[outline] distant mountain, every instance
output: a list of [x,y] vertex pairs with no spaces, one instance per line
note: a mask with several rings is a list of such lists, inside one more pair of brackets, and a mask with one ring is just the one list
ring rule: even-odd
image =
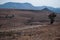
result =
[[11,9],[9,8],[14,9],[23,9],[36,10],[41,10],[45,8],[46,8],[54,12],[59,13],[60,13],[60,8],[55,8],[51,7],[43,6],[36,7],[31,4],[27,3],[19,3],[10,2],[0,5],[0,8],[7,8]]
[[49,10],[54,11],[52,12],[60,13],[60,8],[59,8],[47,7]]
[[19,9],[29,9],[33,7],[31,4],[27,3],[17,3],[10,2],[6,3],[2,5],[0,5],[0,8],[8,8]]

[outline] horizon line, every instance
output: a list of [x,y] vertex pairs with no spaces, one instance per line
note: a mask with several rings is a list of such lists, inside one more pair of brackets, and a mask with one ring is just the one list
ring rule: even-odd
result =
[[[56,8],[60,8],[60,7],[56,7],[44,5],[41,6],[41,5],[37,6],[34,7],[38,7],[44,7],[42,6],[47,7],[51,7]],[[3,5],[7,3],[19,3],[20,5],[21,1],[20,3],[18,2],[6,2],[2,4],[0,4],[1,5]],[[33,7],[34,5],[28,2],[23,2],[25,3],[21,3],[23,4],[27,3],[32,5]]]

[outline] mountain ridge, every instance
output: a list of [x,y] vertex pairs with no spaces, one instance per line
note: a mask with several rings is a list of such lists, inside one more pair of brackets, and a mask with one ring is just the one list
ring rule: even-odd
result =
[[45,8],[46,8],[54,12],[59,13],[60,13],[60,8],[55,8],[48,6],[33,6],[32,4],[28,3],[19,3],[11,2],[7,2],[7,3],[0,5],[0,9],[3,8],[16,9],[24,9],[37,10],[41,10]]

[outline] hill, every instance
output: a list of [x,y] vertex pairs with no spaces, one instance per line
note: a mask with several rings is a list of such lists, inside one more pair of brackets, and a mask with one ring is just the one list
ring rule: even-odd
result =
[[19,3],[10,2],[0,5],[0,8],[4,8],[13,9],[23,9],[36,10],[41,10],[45,8],[49,8],[47,9],[54,11],[52,12],[60,13],[60,8],[56,8],[45,6],[36,6],[38,7],[31,5],[33,4],[27,3]]
[[[9,27],[9,28],[13,26],[13,27],[17,27],[22,26],[29,23],[27,23],[28,20],[32,20],[32,23],[30,23],[34,25],[43,24],[49,24],[48,14],[49,16],[50,13],[54,13],[53,12],[46,8],[45,9],[39,10],[27,10],[15,9],[0,9],[0,25],[2,25],[2,27]],[[60,14],[59,13],[55,13],[57,14],[56,20],[55,18],[56,22],[60,22]],[[32,18],[34,19],[31,19]]]

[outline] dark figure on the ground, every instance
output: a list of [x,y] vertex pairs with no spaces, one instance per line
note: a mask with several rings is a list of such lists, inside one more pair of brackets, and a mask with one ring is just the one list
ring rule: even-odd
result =
[[50,13],[52,14],[48,14],[50,15],[48,16],[50,20],[50,24],[53,24],[55,20],[56,14],[54,13]]
[[3,24],[0,24],[0,28],[1,28]]

